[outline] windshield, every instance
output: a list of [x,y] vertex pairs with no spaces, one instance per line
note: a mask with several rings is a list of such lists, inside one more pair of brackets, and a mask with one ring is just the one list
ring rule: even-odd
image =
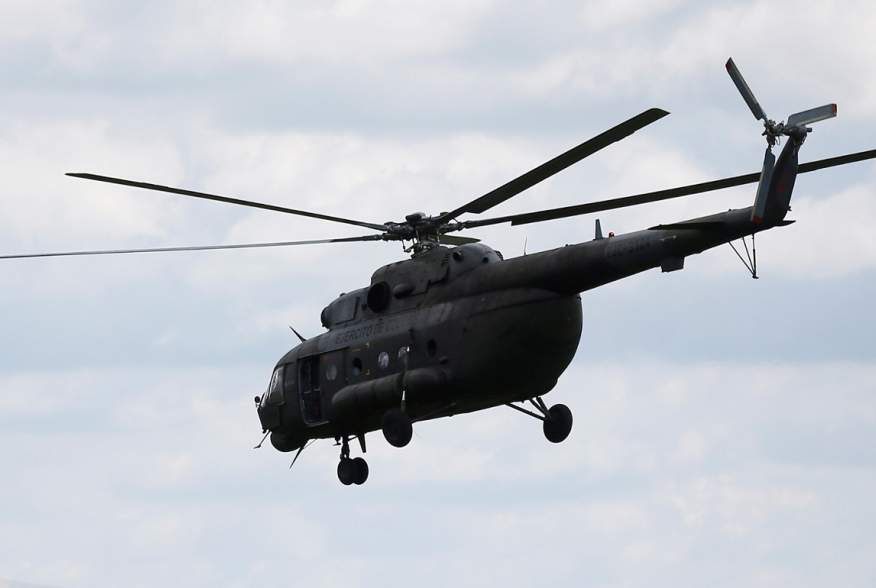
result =
[[268,389],[263,398],[263,404],[276,405],[284,403],[283,384],[283,378],[284,366],[281,365],[276,368],[273,373],[269,384]]

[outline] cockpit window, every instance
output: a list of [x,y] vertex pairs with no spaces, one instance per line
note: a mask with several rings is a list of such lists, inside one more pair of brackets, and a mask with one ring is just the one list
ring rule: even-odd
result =
[[283,382],[284,365],[280,365],[274,370],[266,395],[266,404],[273,405],[278,405],[284,403]]

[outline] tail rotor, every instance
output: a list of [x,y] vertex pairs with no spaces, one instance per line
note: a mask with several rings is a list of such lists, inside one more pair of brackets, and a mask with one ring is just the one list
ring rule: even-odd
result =
[[[768,117],[745,80],[731,57],[726,64],[727,71],[739,92],[756,119],[762,121],[767,144],[755,202],[752,212],[752,220],[757,223],[761,223],[768,213],[768,203],[770,199],[770,190],[777,159],[771,150],[783,135],[791,138],[793,143],[793,157],[780,157],[781,175],[785,178],[791,177],[791,182],[783,181],[782,195],[776,194],[772,198],[780,197],[784,202],[780,214],[782,218],[787,209],[787,203],[790,199],[790,190],[793,186],[793,179],[796,175],[796,151],[811,130],[807,125],[834,117],[837,113],[837,104],[829,104],[792,114],[787,118],[787,122],[776,122]],[[795,169],[789,169],[790,164]]]
[[775,145],[781,135],[803,137],[812,130],[805,125],[835,117],[837,113],[837,104],[829,104],[796,113],[789,116],[786,122],[776,122],[769,118],[757,100],[732,58],[729,58],[726,64],[727,71],[755,118],[762,121],[764,126],[764,135],[770,147]]

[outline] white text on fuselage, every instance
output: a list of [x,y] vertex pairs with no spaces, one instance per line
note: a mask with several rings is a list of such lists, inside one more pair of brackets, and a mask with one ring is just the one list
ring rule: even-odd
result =
[[336,345],[347,345],[371,339],[381,335],[404,331],[404,322],[398,317],[392,317],[394,318],[382,319],[358,326],[342,330],[334,335],[333,342]]

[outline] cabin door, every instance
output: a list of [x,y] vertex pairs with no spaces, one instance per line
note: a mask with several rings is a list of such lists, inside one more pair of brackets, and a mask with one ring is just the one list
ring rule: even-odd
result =
[[326,421],[323,415],[322,396],[320,382],[320,356],[316,355],[299,359],[299,391],[301,404],[302,420],[309,425],[315,425]]
[[317,425],[326,422],[329,411],[328,403],[335,392],[345,385],[343,349],[322,354],[303,358],[299,362],[299,391],[300,395],[303,421],[309,425]]

